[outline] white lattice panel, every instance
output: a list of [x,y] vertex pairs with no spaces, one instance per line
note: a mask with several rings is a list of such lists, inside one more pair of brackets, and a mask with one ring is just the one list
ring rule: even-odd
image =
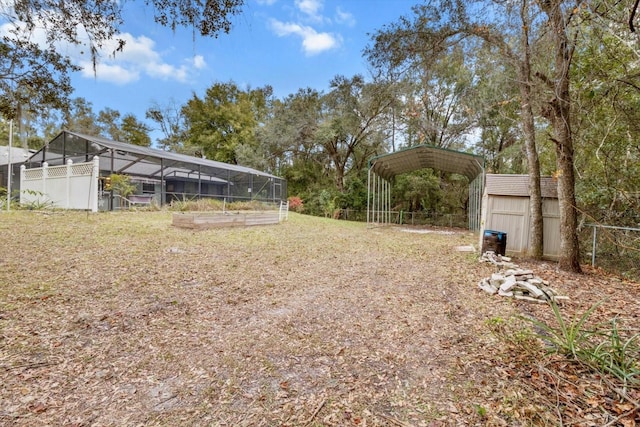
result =
[[43,175],[43,171],[42,167],[37,169],[30,169],[25,171],[24,178],[26,180],[42,180]]
[[71,166],[71,175],[74,176],[81,176],[92,175],[93,165],[92,163],[83,163],[81,164],[76,164]]
[[97,212],[98,184],[98,175],[99,161],[96,157],[93,162],[73,164],[70,160],[67,165],[50,167],[45,163],[43,167],[28,170],[23,166],[21,170],[21,203],[43,203],[66,209],[89,209]]
[[53,167],[49,167],[47,173],[48,178],[66,178],[67,174],[67,167],[65,166],[57,166]]

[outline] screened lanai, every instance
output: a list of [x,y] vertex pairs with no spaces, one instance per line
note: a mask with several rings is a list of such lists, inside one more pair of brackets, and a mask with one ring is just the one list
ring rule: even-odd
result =
[[461,175],[466,177],[469,181],[469,201],[468,208],[469,230],[480,230],[482,196],[484,180],[484,158],[473,154],[440,148],[428,145],[420,145],[369,159],[368,182],[367,224],[388,224],[393,222],[391,206],[391,193],[393,181],[396,176],[421,169],[428,168]]
[[202,198],[216,198],[231,201],[246,201],[279,202],[287,197],[286,181],[276,176],[250,168],[151,148],[138,146],[94,136],[67,131],[63,131],[40,150],[31,156],[25,164],[26,169],[39,168],[46,163],[48,167],[62,165],[90,162],[97,157],[99,164],[99,180],[98,185],[100,210],[110,210],[118,207],[117,200],[109,189],[109,177],[115,174],[129,176],[131,182],[136,188],[134,200],[152,200],[160,206],[175,200],[190,200]]

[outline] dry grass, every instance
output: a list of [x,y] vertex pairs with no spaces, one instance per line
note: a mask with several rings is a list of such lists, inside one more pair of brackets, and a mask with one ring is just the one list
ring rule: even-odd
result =
[[5,425],[121,426],[125,425],[276,426],[351,426],[525,425],[553,423],[554,402],[523,393],[521,375],[509,373],[508,348],[491,334],[486,321],[523,311],[523,305],[483,294],[476,282],[490,274],[490,266],[478,264],[474,255],[456,251],[454,247],[478,242],[470,232],[416,234],[394,228],[366,229],[365,225],[290,214],[289,222],[274,226],[193,231],[171,227],[170,212],[74,213],[13,212],[0,214],[3,248],[0,269],[0,422]]

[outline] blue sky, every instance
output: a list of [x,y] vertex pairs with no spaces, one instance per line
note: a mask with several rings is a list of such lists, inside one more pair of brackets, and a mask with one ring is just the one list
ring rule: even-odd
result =
[[144,122],[145,111],[153,104],[165,106],[171,103],[182,105],[195,93],[200,96],[214,83],[232,81],[244,88],[272,85],[276,97],[281,98],[307,87],[327,91],[330,80],[337,75],[352,76],[359,73],[369,79],[368,66],[361,53],[370,40],[369,34],[411,12],[411,7],[420,0],[247,0],[242,14],[233,18],[234,26],[229,34],[222,34],[217,38],[204,38],[195,36],[190,29],[180,29],[175,32],[154,23],[152,14],[141,3],[125,2],[126,12],[121,37],[127,41],[124,51],[113,57],[108,56],[111,49],[107,46],[101,57],[95,73],[87,55],[77,50],[70,50],[69,54],[84,67],[82,71],[73,74],[74,97],[81,97],[92,103],[95,113],[107,107],[117,110],[124,114],[131,113]]

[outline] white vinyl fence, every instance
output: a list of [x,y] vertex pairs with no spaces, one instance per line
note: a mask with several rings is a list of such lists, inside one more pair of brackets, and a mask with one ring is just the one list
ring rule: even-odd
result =
[[23,165],[21,171],[20,204],[49,204],[55,207],[69,209],[90,210],[97,213],[98,207],[98,190],[99,158],[95,156],[92,162],[73,164],[72,160],[68,160],[66,165],[49,167],[47,163],[43,163],[43,167],[28,169]]
[[289,201],[282,201],[280,202],[279,213],[279,222],[281,222],[288,219],[289,205]]

